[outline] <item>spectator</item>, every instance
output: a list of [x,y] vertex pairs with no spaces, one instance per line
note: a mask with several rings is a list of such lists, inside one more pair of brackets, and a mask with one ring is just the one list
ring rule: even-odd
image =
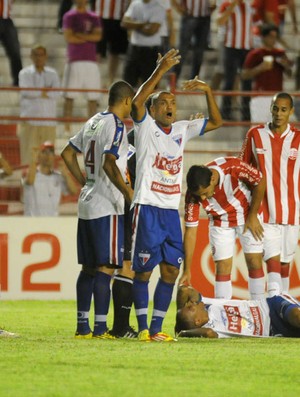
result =
[[289,119],[294,111],[293,100],[288,93],[281,92],[276,94],[272,99],[270,109],[272,116],[272,122],[253,127],[248,132],[243,144],[240,156],[242,160],[258,168],[266,178],[266,190],[262,205],[262,216],[264,232],[264,259],[267,265],[268,279],[268,292],[271,297],[279,291],[288,292],[289,288],[289,268],[297,247],[299,234],[300,188],[300,163],[299,159],[300,147],[300,131],[289,125]]
[[59,171],[55,169],[55,160],[54,145],[51,141],[46,141],[38,148],[33,148],[31,161],[27,172],[22,181],[23,189],[24,211],[24,216],[58,216],[59,212],[59,206],[62,195],[72,194],[76,194],[78,190],[76,185],[68,173],[66,168],[61,163]]
[[[254,0],[252,4],[254,11],[253,19],[254,23],[253,30],[253,44],[254,48],[262,47],[260,32],[260,26],[263,24],[271,24],[276,26],[280,28],[280,0]],[[288,49],[290,46],[286,42],[280,35],[278,40],[282,46]]]
[[[223,89],[227,91],[233,90],[237,73],[241,69],[247,54],[252,46],[252,8],[249,2],[242,0],[226,0],[220,5],[219,14],[217,18],[217,22],[220,26],[225,25],[225,35],[224,72],[225,79]],[[233,118],[231,100],[231,96],[224,96],[222,99],[221,111],[223,119],[232,120]],[[249,98],[243,96],[241,109],[242,115],[242,120],[250,120],[249,107]],[[242,80],[242,90],[250,91],[251,87],[251,81],[247,80]]]
[[[217,26],[217,43],[216,47],[217,53],[217,61],[215,66],[215,70],[213,75],[212,80],[211,86],[213,90],[218,90],[220,87],[223,80],[224,74],[224,58],[225,46],[224,48],[225,32],[226,30],[224,25],[220,26]],[[224,0],[216,0],[216,7],[218,10],[220,6],[223,1]]]
[[185,226],[184,244],[185,252],[184,271],[178,284],[186,283],[190,284],[192,260],[196,243],[200,204],[208,215],[210,221],[209,226],[209,237],[212,253],[216,268],[215,283],[215,298],[231,299],[232,295],[231,273],[236,237],[238,236],[243,249],[249,274],[248,286],[251,298],[256,300],[264,298],[265,289],[264,274],[262,266],[263,236],[263,229],[258,218],[258,213],[265,189],[265,181],[260,172],[256,169],[236,158],[219,158],[211,162],[206,166],[192,166],[187,173],[187,183],[188,189],[186,194],[185,215]]
[[131,31],[130,38],[130,42],[126,56],[123,76],[125,81],[128,81],[132,86],[136,87],[140,81],[146,80],[151,74],[155,67],[158,53],[161,46],[161,39],[160,30],[165,18],[165,9],[161,6],[157,0],[133,0],[123,17],[121,26]]
[[177,295],[177,310],[175,332],[179,337],[195,337],[218,338],[247,337],[270,337],[274,336],[293,337],[300,338],[300,302],[295,299],[291,296],[285,294],[276,296],[258,301],[252,300],[226,300],[212,299],[203,297],[195,289],[190,287],[180,286]]
[[[137,160],[135,188],[133,201],[134,205],[132,254],[133,262],[132,268],[135,272],[133,287],[134,302],[139,328],[139,340],[144,342],[155,341],[162,341],[169,342],[175,340],[170,336],[162,331],[162,324],[170,303],[173,289],[183,257],[183,250],[181,230],[178,208],[181,195],[181,190],[183,167],[183,150],[187,141],[219,127],[223,122],[209,86],[196,78],[185,83],[183,89],[192,91],[197,90],[204,91],[206,98],[209,118],[186,120],[175,122],[176,114],[176,103],[174,95],[167,91],[153,93],[154,89],[165,74],[180,61],[180,56],[177,50],[172,49],[163,57],[159,56],[155,70],[138,91],[133,100],[132,117],[134,121],[136,153]],[[154,307],[150,329],[148,327],[147,315],[149,298],[148,293],[148,283],[153,270],[159,263],[160,269],[160,278],[157,284],[154,296]],[[145,107],[150,99],[150,115]]]
[[[247,55],[243,67],[241,74],[241,78],[247,80],[252,79],[253,82],[252,87],[254,91],[269,91],[278,92],[283,90],[283,77],[284,73],[290,77],[292,73],[292,68],[293,62],[289,60],[284,50],[276,47],[279,35],[279,30],[276,25],[261,25],[262,47],[251,50]],[[269,106],[272,96],[255,96],[251,98],[250,104],[251,122],[264,122],[268,120],[270,116]]]
[[13,170],[12,169],[11,165],[9,163],[5,158],[1,152],[0,153],[0,179],[4,178],[4,177],[12,175]]
[[172,8],[171,4],[171,0],[161,0],[161,4],[162,6],[165,10],[165,18],[161,26],[161,31],[160,29],[161,37],[161,44],[160,53],[164,54],[169,50],[172,48],[175,48],[175,32],[174,25]]
[[278,0],[279,3],[278,7],[280,23],[279,21],[280,36],[284,33],[285,21],[285,15],[287,10],[289,10],[293,27],[293,33],[296,34],[298,33],[298,24],[297,19],[296,4],[295,0]]
[[95,10],[96,14],[100,16],[103,27],[103,31],[102,40],[97,45],[97,51],[101,56],[105,57],[108,50],[108,62],[107,66],[108,74],[108,85],[110,86],[115,80],[118,70],[121,55],[126,54],[128,45],[127,30],[121,27],[121,21],[126,10],[128,8],[129,0],[93,0],[92,5]]
[[[121,268],[123,264],[124,232],[124,199],[130,205],[133,193],[131,188],[125,181],[128,148],[125,121],[129,116],[134,92],[132,87],[124,81],[119,81],[111,85],[108,96],[108,106],[106,111],[97,114],[87,122],[77,134],[71,139],[62,152],[62,156],[67,166],[82,187],[78,203],[78,221],[77,240],[78,262],[83,266],[77,281],[77,327],[75,337],[79,339],[95,338],[104,339],[114,339],[115,337],[107,332],[107,317],[110,301],[110,288],[111,278],[115,270]],[[92,297],[94,298],[95,319],[93,333],[89,324],[89,316]],[[85,175],[80,171],[77,155],[81,151],[84,156]]]
[[193,78],[199,74],[205,50],[208,46],[208,39],[210,31],[211,13],[214,8],[211,8],[209,0],[180,0],[182,1],[173,0],[173,4],[181,15],[181,20],[179,38],[179,49],[181,56],[181,62],[175,68],[176,77],[179,78],[183,65],[186,61],[189,48],[192,46],[192,56],[191,69],[189,74],[189,78]]
[[18,33],[13,21],[10,16],[13,0],[0,0],[0,39],[7,55],[9,59],[12,79],[13,79],[13,85],[18,87],[18,79],[19,73],[22,68],[22,63],[21,59],[20,46],[18,37]]
[[[20,92],[20,116],[30,118],[30,117],[51,118],[56,118],[56,103],[61,94],[59,91],[49,91],[49,88],[60,88],[60,83],[58,75],[55,69],[46,66],[47,58],[47,50],[42,44],[36,44],[31,50],[31,57],[33,64],[21,70],[19,76],[19,84],[21,88],[41,88],[34,91],[26,90]],[[52,120],[39,121],[29,120],[20,124],[19,131],[21,162],[23,164],[29,164],[33,147],[39,147],[45,141],[55,142],[56,136],[56,122]]]
[[[100,74],[97,62],[96,44],[101,38],[102,33],[99,17],[93,12],[87,9],[87,0],[74,0],[75,8],[65,13],[63,19],[63,26],[64,36],[67,43],[67,56],[68,60],[64,72],[63,87],[70,89],[100,89]],[[78,96],[79,92],[65,92],[64,117],[69,118],[72,116],[74,98]],[[97,102],[100,96],[98,92],[87,92],[88,104],[88,116],[90,117],[96,113],[97,109]],[[70,133],[70,125],[68,121],[65,125],[66,132]]]

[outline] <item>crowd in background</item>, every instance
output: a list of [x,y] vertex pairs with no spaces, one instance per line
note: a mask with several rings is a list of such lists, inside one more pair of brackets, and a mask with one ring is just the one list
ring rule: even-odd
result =
[[[229,94],[222,97],[221,110],[223,120],[233,121],[237,120],[258,122],[267,120],[270,115],[268,104],[273,93],[283,90],[286,76],[291,79],[295,61],[288,53],[295,49],[293,43],[286,39],[286,13],[290,14],[292,34],[298,35],[296,4],[294,0],[131,0],[60,0],[57,11],[57,34],[63,34],[66,46],[66,63],[63,71],[56,70],[47,64],[49,48],[38,42],[31,48],[31,65],[22,68],[21,54],[17,28],[10,16],[14,1],[0,1],[0,38],[11,66],[12,85],[25,89],[20,92],[20,116],[27,119],[18,124],[18,136],[20,144],[20,161],[22,165],[39,164],[37,153],[45,142],[55,143],[57,132],[55,119],[57,115],[57,102],[60,97],[64,102],[63,113],[66,139],[72,135],[71,126],[74,104],[78,95],[85,95],[87,102],[87,118],[98,112],[101,95],[95,91],[80,93],[75,89],[97,90],[107,88],[117,79],[122,78],[136,88],[148,78],[155,66],[158,52],[164,54],[169,48],[178,47],[181,55],[181,62],[170,71],[175,74],[179,90],[184,79],[202,75],[206,51],[215,50],[217,58],[211,81],[212,89],[228,90],[263,91],[265,95],[241,96],[240,100],[239,115],[233,112],[234,100]],[[212,17],[217,25],[217,43],[213,42]],[[73,91],[52,91],[52,89],[65,88]],[[104,59],[108,74],[103,73]],[[31,86],[36,90],[30,91]]]

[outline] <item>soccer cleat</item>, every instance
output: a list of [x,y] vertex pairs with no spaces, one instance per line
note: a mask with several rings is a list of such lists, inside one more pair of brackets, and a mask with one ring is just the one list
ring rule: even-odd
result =
[[148,329],[145,329],[139,332],[137,337],[139,341],[144,342],[151,342],[150,334]]
[[6,331],[2,329],[0,329],[0,337],[9,338],[16,338],[20,336],[16,334],[8,331]]
[[92,337],[98,339],[108,339],[112,340],[117,339],[116,337],[112,335],[107,331],[102,334],[97,335],[99,334],[93,334]]
[[75,338],[78,339],[91,339],[92,337],[92,332],[90,332],[86,334],[81,334],[78,332],[75,333]]
[[125,328],[120,332],[114,332],[113,330],[109,331],[109,334],[115,336],[116,338],[120,338],[131,339],[137,338],[138,334],[131,326],[129,326]]
[[174,342],[178,340],[176,339],[171,336],[167,334],[162,332],[159,332],[155,334],[150,336],[151,341],[162,342]]

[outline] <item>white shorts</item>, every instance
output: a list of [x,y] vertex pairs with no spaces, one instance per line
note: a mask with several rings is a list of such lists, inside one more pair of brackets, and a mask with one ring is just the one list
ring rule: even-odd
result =
[[[90,61],[77,61],[75,62],[67,63],[65,66],[63,80],[63,87],[73,89],[100,89],[101,87],[100,71],[97,63]],[[88,92],[84,93],[88,100],[100,100],[100,93],[94,92]],[[80,95],[80,92],[66,92],[65,95],[66,98],[74,99]]]
[[263,245],[262,241],[256,241],[252,234],[250,230],[249,230],[243,235],[244,225],[240,226],[228,228],[212,226],[209,227],[209,237],[214,261],[226,259],[233,257],[235,250],[235,246],[236,238],[239,237],[240,242],[242,246],[244,253],[263,253]]
[[299,238],[299,225],[289,225],[271,224],[263,223],[264,233],[264,259],[265,261],[271,258],[280,254],[280,261],[284,263],[289,263],[293,260],[298,242]]
[[255,97],[251,98],[250,103],[251,122],[261,123],[265,123],[269,121],[271,121],[271,113],[270,108],[271,106],[272,96],[257,96],[259,97]]

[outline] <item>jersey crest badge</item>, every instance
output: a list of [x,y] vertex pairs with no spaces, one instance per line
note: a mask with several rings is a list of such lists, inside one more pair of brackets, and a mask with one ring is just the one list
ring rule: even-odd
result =
[[148,253],[140,252],[138,255],[141,262],[142,266],[145,266],[148,261],[150,258],[150,254]]

